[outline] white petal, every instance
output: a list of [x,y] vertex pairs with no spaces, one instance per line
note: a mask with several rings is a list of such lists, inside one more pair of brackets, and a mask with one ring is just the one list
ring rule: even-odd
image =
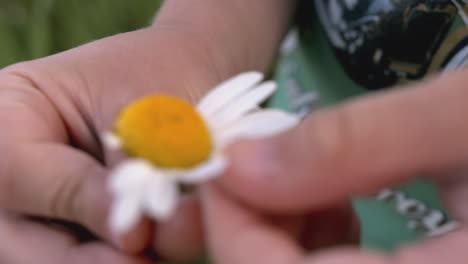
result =
[[112,192],[117,194],[122,193],[140,193],[145,187],[147,183],[155,172],[152,166],[147,162],[143,160],[137,159],[129,159],[131,160],[124,161],[115,168],[111,174],[109,180],[109,187]]
[[219,155],[215,155],[211,159],[199,166],[187,172],[180,176],[179,181],[184,183],[191,184],[209,180],[220,175],[224,170],[227,166],[228,162],[223,156]]
[[148,214],[156,220],[164,221],[171,217],[175,210],[177,206],[179,192],[176,180],[169,178],[172,176],[164,175],[160,175],[153,178],[151,182],[149,183],[145,192],[145,206],[147,210]]
[[224,146],[230,143],[234,140],[242,138],[253,138],[251,139],[266,137],[281,133],[299,124],[300,120],[297,116],[278,110],[272,110],[270,109],[256,112],[248,115],[223,130],[219,131],[218,135],[219,145]]
[[130,230],[138,221],[142,215],[142,203],[141,196],[127,195],[128,196],[117,197],[112,206],[111,211],[109,222],[111,230],[114,234],[121,234],[126,232]]
[[260,82],[263,78],[263,74],[258,72],[246,72],[238,75],[228,80],[223,82],[217,86],[202,99],[197,106],[197,108],[205,117],[209,117],[211,114],[215,113],[221,109],[225,105],[235,98],[244,93],[248,90],[253,87]]
[[103,133],[101,137],[102,143],[103,141],[104,146],[110,149],[115,150],[121,149],[123,144],[122,140],[116,135],[114,133],[110,132],[106,131],[108,132]]
[[233,100],[228,106],[221,110],[221,112],[214,114],[210,122],[215,129],[218,127],[222,127],[238,119],[247,113],[257,108],[259,104],[264,101],[273,94],[276,89],[276,83],[271,81],[266,82],[250,91]]

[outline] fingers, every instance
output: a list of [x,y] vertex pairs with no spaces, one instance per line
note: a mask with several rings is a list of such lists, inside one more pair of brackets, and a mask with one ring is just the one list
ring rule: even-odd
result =
[[[107,226],[108,212],[111,198],[107,190],[105,180],[106,170],[93,159],[80,151],[59,144],[47,143],[26,144],[3,145],[1,149],[7,153],[0,161],[0,207],[39,216],[63,219],[82,224],[101,237],[110,240],[114,239]],[[141,250],[149,240],[150,233],[148,224],[142,224],[135,230],[137,234],[124,238],[120,243],[122,248],[128,251],[134,252]]]
[[[149,238],[148,223],[139,226],[127,236],[122,238],[113,238],[107,228],[107,215],[110,199],[104,180],[106,171],[97,160],[87,153],[66,145],[71,134],[80,134],[77,138],[87,133],[84,128],[83,122],[74,111],[69,111],[59,114],[55,106],[39,87],[35,87],[33,81],[16,68],[12,68],[5,72],[0,72],[0,118],[3,128],[0,133],[0,207],[14,210],[23,213],[78,222],[99,236],[108,240],[114,240],[120,247],[129,252],[135,252],[141,250]],[[64,124],[62,118],[67,113],[71,126]],[[84,140],[75,139],[74,144]],[[54,94],[59,97],[58,93]]]
[[202,190],[203,211],[207,233],[207,243],[215,263],[224,264],[253,263],[270,263],[268,264],[298,263],[302,258],[302,252],[294,243],[286,232],[283,232],[268,224],[262,219],[231,200],[213,186],[205,185]]
[[82,245],[76,244],[73,238],[59,231],[51,229],[38,223],[34,223],[18,217],[7,216],[1,212],[0,217],[0,263],[19,264],[27,264],[31,263],[44,264],[57,264],[62,263],[79,264],[83,263],[96,264],[104,263],[123,264],[148,264],[152,262],[139,258],[126,256],[103,244],[97,243]]
[[387,185],[398,183],[413,176],[465,166],[468,158],[468,144],[464,142],[468,129],[466,118],[468,94],[466,72],[459,72],[410,87],[380,93],[355,100],[339,106],[317,112],[306,120],[298,127],[282,135],[273,138],[257,141],[247,141],[233,146],[230,151],[232,166],[222,181],[224,187],[252,205],[265,209],[277,211],[300,211],[305,209],[326,206],[352,195],[367,194]]
[[468,244],[468,230],[465,228],[436,239],[427,241],[423,243],[404,248],[398,252],[394,258],[394,262],[399,264],[422,263],[430,264],[447,263],[465,263],[468,257],[468,253],[465,246]]
[[[348,263],[371,264],[404,264],[399,262],[392,262],[390,257],[388,258],[377,253],[368,251],[355,249],[351,248],[343,248],[341,249],[333,249],[316,253],[306,259],[305,264],[337,264]],[[414,262],[413,264],[426,264],[424,263]]]
[[101,243],[95,243],[93,244],[83,245],[72,250],[66,258],[66,260],[71,259],[71,263],[77,263],[75,264],[86,263],[100,264],[103,263],[140,264],[152,264],[155,262],[138,257],[126,255],[114,249],[108,245]]
[[413,245],[407,246],[390,255],[386,255],[361,249],[351,248],[336,248],[315,251],[305,257],[285,233],[268,225],[262,219],[232,200],[213,186],[204,186],[202,195],[203,199],[205,222],[207,233],[208,245],[215,263],[227,264],[248,263],[289,263],[322,264],[358,263],[367,264],[416,264],[465,263],[468,256],[466,249],[468,242],[468,229],[464,229]]
[[[462,221],[468,221],[468,207],[466,206],[466,202],[468,198],[468,177],[449,184],[445,184],[439,188],[442,190],[442,197],[448,210],[453,218]],[[468,175],[465,171],[464,175]]]
[[1,172],[0,177],[2,191],[0,193],[0,203],[1,207],[35,215],[51,217],[67,220],[75,220],[80,219],[81,223],[91,224],[97,229],[104,227],[103,218],[104,220],[110,198],[104,188],[103,181],[106,171],[98,163],[82,152],[62,145],[50,143],[18,144],[12,145],[3,144],[2,148],[6,153],[0,161]]
[[374,264],[431,264],[450,263],[457,264],[466,263],[466,259],[468,258],[468,254],[466,250],[466,246],[468,242],[468,230],[463,229],[433,240],[429,240],[418,244],[405,247],[400,250],[393,255],[389,256],[378,255],[374,253],[363,251],[349,249],[345,250],[335,250],[312,255],[307,259],[306,263],[315,264],[332,264],[351,263]]
[[157,226],[154,241],[154,249],[162,258],[177,261],[184,261],[193,260],[204,255],[204,237],[201,220],[199,200],[194,196],[188,196],[183,198],[179,203],[179,208],[169,221],[158,223]]

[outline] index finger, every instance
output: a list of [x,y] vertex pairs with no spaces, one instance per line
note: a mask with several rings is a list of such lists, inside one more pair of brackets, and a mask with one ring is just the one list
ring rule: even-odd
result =
[[297,128],[277,137],[258,141],[249,141],[235,146],[231,149],[232,165],[229,171],[222,180],[226,188],[250,204],[265,209],[277,211],[297,211],[325,206],[353,195],[367,194],[389,185],[396,184],[418,175],[462,168],[468,159],[468,145],[465,138],[468,133],[468,124],[466,116],[468,108],[467,70],[414,85],[380,93],[350,101],[341,105],[322,110],[312,115]]

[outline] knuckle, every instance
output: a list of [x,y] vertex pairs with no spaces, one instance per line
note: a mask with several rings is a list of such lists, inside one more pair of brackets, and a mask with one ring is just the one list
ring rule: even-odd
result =
[[22,62],[7,67],[1,70],[0,71],[0,78],[2,90],[6,90],[10,87],[14,87],[23,90],[27,87],[36,87],[36,82],[35,82],[32,74],[35,70],[30,66],[30,62]]
[[90,170],[92,170],[93,164],[89,163],[79,165],[83,168],[77,169],[70,169],[70,175],[65,175],[54,185],[48,202],[51,215],[54,217],[72,221],[78,221],[83,218],[83,214],[85,209],[83,203],[85,186],[89,175]]
[[48,204],[49,212],[51,217],[63,219],[68,220],[74,220],[75,213],[70,205],[74,204],[74,201],[81,184],[81,179],[80,181],[78,176],[74,178],[69,178],[65,180],[61,180],[54,184],[51,190],[50,194],[47,198],[46,204]]

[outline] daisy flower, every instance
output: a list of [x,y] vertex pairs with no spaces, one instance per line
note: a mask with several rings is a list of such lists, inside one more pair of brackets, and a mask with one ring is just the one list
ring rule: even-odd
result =
[[109,187],[115,198],[110,217],[110,227],[116,233],[122,233],[130,229],[144,214],[156,220],[167,220],[175,210],[180,193],[179,184],[194,184],[208,180],[221,174],[228,164],[228,160],[223,155],[223,149],[234,140],[242,138],[257,138],[269,136],[282,132],[298,124],[300,118],[282,111],[269,109],[263,111],[258,105],[272,95],[276,88],[275,82],[262,82],[263,74],[255,72],[247,72],[239,75],[218,85],[195,106],[181,99],[167,95],[155,95],[144,97],[127,106],[119,115],[113,131],[104,133],[103,142],[106,147],[116,150],[122,150],[129,154],[129,158],[120,163],[111,173],[109,180]]

